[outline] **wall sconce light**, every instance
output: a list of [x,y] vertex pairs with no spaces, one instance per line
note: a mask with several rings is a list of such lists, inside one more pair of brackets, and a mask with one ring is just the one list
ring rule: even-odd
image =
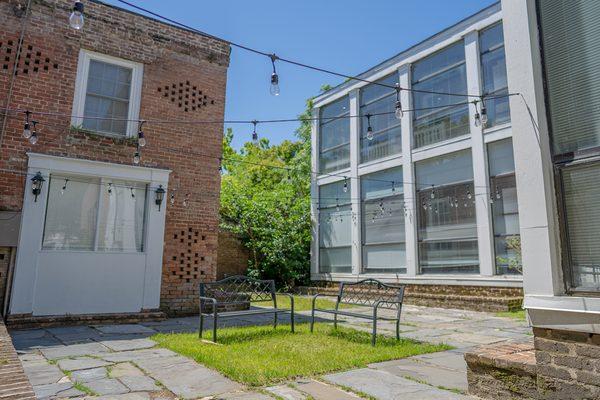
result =
[[37,198],[40,194],[42,189],[43,183],[45,180],[41,173],[42,172],[37,172],[34,177],[31,178],[32,186],[32,192],[35,197],[34,198],[34,202],[37,202]]
[[165,190],[162,185],[158,185],[160,186],[155,190],[155,203],[158,207],[159,212],[160,211],[162,202],[163,202],[164,197],[165,193]]

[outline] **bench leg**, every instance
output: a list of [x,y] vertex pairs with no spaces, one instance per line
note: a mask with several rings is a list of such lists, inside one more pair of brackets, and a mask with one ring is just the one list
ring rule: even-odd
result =
[[311,311],[310,331],[312,333],[313,333],[314,325],[315,313],[314,306],[313,309]]
[[204,317],[201,309],[199,319],[199,338],[202,338],[203,330],[204,321]]
[[273,328],[275,329],[277,328],[278,320],[278,315],[276,312],[272,315],[274,315],[273,320]]
[[216,343],[217,343],[217,329],[218,315],[215,306],[215,309],[213,319],[213,342]]
[[400,321],[398,318],[396,321],[396,340],[400,340]]
[[337,329],[338,328],[337,321],[338,317],[337,314],[334,314],[334,329]]
[[294,333],[295,331],[295,327],[294,314],[293,309],[290,316],[291,324],[291,332]]
[[377,327],[377,320],[375,317],[373,320],[372,335],[371,343],[374,347],[376,343]]

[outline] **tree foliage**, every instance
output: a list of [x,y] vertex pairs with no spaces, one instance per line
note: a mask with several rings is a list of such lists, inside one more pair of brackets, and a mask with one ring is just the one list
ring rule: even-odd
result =
[[278,145],[272,145],[263,137],[257,145],[248,142],[238,151],[232,147],[233,133],[230,128],[224,136],[223,147],[223,164],[224,171],[221,187],[221,226],[237,235],[251,254],[248,267],[248,275],[265,279],[273,279],[286,286],[307,283],[309,279],[311,230],[310,213],[310,182],[311,178],[310,147],[310,111],[313,102],[309,99],[306,111],[299,117],[303,120],[295,133],[297,140],[291,141],[287,140]]

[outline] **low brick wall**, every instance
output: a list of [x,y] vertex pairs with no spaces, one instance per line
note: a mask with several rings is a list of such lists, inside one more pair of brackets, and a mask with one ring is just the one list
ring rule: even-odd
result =
[[11,339],[1,318],[0,319],[0,399],[5,400],[17,400],[34,399],[36,398],[30,383],[25,374],[20,361],[14,348]]
[[5,323],[12,329],[20,329],[49,327],[69,325],[111,324],[116,324],[137,323],[143,321],[158,321],[166,319],[166,313],[159,311],[148,311],[139,313],[107,314],[66,315],[64,316],[42,316],[20,315],[9,315]]
[[[523,298],[523,292],[521,288],[492,287],[478,286],[436,285],[426,285],[406,284],[404,303],[422,306],[461,309],[476,311],[498,312],[505,311],[521,310]],[[298,293],[307,294],[321,293],[336,296],[338,290],[339,282],[315,282],[315,286],[295,288]]]
[[487,399],[532,399],[539,400],[600,399],[600,335],[596,334],[547,329],[534,328],[534,343],[484,346],[465,354],[468,370],[469,393]]
[[221,229],[218,234],[217,263],[217,268],[216,277],[218,281],[228,276],[239,275],[245,275],[248,267],[249,252],[243,245],[239,239],[232,233]]
[[467,374],[469,393],[487,399],[537,399],[537,376],[534,346],[530,344],[508,344],[488,346],[484,346],[465,354],[465,358],[467,365]]

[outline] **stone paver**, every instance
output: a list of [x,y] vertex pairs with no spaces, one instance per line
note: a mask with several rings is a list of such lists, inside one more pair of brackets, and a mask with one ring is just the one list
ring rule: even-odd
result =
[[[530,330],[523,322],[497,317],[488,313],[420,307],[407,305],[403,308],[401,334],[405,338],[453,345],[457,349],[368,365],[368,367],[324,376],[322,382],[310,379],[293,380],[256,391],[249,390],[216,372],[170,350],[157,347],[149,337],[158,332],[193,332],[197,330],[197,317],[184,317],[138,324],[84,326],[12,331],[11,335],[23,366],[39,398],[67,397],[127,400],[168,400],[194,398],[257,400],[271,399],[277,396],[284,399],[347,400],[358,398],[356,394],[344,391],[341,387],[364,392],[377,399],[431,399],[452,400],[469,398],[448,390],[441,390],[438,386],[455,390],[465,390],[467,369],[462,355],[477,345],[488,343],[522,343],[531,341]],[[271,317],[245,317],[226,321],[228,325],[272,324]],[[340,319],[340,324],[366,331],[372,328],[361,319],[345,317]],[[80,382],[100,396],[88,397],[73,387],[73,382]],[[394,335],[394,324],[382,321],[377,329],[383,334]],[[297,315],[297,321],[306,321],[307,311]],[[356,312],[371,312],[358,308]]]

